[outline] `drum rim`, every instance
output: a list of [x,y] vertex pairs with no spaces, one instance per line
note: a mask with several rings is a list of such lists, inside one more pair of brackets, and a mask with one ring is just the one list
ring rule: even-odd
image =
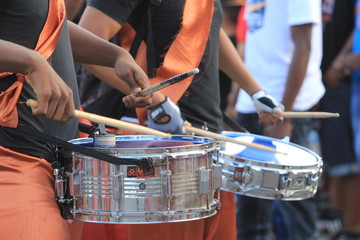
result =
[[[159,150],[162,149],[178,149],[195,148],[199,148],[209,146],[213,148],[217,147],[217,143],[214,139],[206,137],[199,136],[185,135],[172,135],[172,138],[169,140],[177,138],[177,139],[181,138],[196,139],[203,141],[198,143],[196,141],[194,145],[167,146],[155,147],[148,148],[140,147],[133,147],[131,148],[127,147],[119,148],[115,147],[87,146],[83,147],[89,148],[93,148],[106,151],[112,150],[117,151],[133,151],[147,149]],[[147,140],[154,140],[165,141],[169,139],[154,135],[115,135],[116,140],[123,138],[129,138],[129,142],[132,137],[135,141],[137,138],[140,142],[142,139]],[[74,144],[81,146],[90,143],[94,143],[94,138],[88,137],[86,138],[77,138],[69,140],[68,142]],[[152,139],[149,137],[153,137]]]
[[[231,131],[224,131],[220,134],[227,133],[231,134],[248,135],[268,140],[273,140],[277,142],[282,142],[294,147],[296,147],[312,155],[316,160],[313,164],[303,165],[294,165],[282,164],[266,162],[250,159],[246,157],[243,157],[235,156],[225,153],[220,147],[219,156],[220,158],[225,156],[229,157],[233,160],[240,159],[244,160],[240,162],[258,166],[269,167],[277,166],[282,166],[282,168],[303,169],[307,169],[311,167],[322,167],[323,165],[322,157],[312,150],[292,142],[286,142],[280,139],[278,139],[266,136],[256,134]],[[252,164],[255,163],[257,164]]]

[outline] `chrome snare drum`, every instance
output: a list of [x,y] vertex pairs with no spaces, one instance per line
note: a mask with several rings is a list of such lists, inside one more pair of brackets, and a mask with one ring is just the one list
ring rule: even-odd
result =
[[318,181],[322,172],[322,160],[317,154],[310,150],[295,144],[272,138],[252,134],[235,132],[222,132],[221,134],[225,136],[235,138],[245,142],[261,144],[275,149],[286,154],[270,152],[247,147],[229,142],[223,143],[220,149],[219,160],[223,166],[222,173],[222,189],[228,191],[240,194],[259,198],[285,200],[300,200],[313,197],[317,190],[318,185]]
[[75,220],[100,223],[145,223],[172,222],[194,220],[212,216],[216,214],[216,208],[220,203],[213,195],[221,186],[221,166],[213,163],[214,156],[218,155],[218,145],[212,139],[189,136],[174,136],[170,139],[155,136],[137,135],[129,136],[116,136],[116,145],[111,147],[95,147],[93,138],[86,138],[71,140],[73,144],[96,149],[117,157],[139,159],[149,156],[153,162],[153,168],[149,170],[133,165],[116,165],[78,153],[72,153],[72,169],[69,175],[69,185],[73,206],[71,212]]

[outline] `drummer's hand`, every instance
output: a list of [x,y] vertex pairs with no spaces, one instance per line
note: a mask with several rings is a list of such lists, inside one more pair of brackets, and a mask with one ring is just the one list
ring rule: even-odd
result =
[[141,90],[140,88],[136,88],[132,93],[132,94],[125,96],[122,100],[126,108],[142,108],[151,106],[152,102],[152,94],[150,94],[147,96],[142,97],[137,95]]
[[127,83],[132,93],[128,96],[124,97],[123,101],[126,107],[130,108],[131,107],[147,107],[151,106],[151,99],[152,95],[151,94],[147,96],[143,97],[136,96],[141,90],[146,88],[151,85],[147,76],[144,71],[140,68],[128,52],[124,52],[124,53],[120,55],[116,61],[115,66],[114,65],[116,75],[121,79]]
[[251,95],[251,97],[255,106],[257,110],[260,122],[265,125],[273,125],[283,120],[280,116],[283,112],[283,106],[280,104],[272,97],[261,90]]
[[345,62],[344,64],[344,62],[346,54],[341,54],[337,57],[336,57],[332,63],[323,76],[323,81],[326,86],[331,87],[339,87],[341,84],[341,82],[345,76],[343,72]]
[[161,131],[169,133],[184,134],[185,131],[183,127],[184,121],[181,116],[180,110],[178,106],[170,100],[167,96],[164,101],[148,109],[148,127]]
[[38,53],[34,53],[34,56],[26,72],[26,80],[33,89],[36,95],[39,105],[36,107],[32,107],[32,113],[35,115],[42,116],[51,120],[62,122],[65,122],[74,116],[75,112],[73,96],[73,92],[61,78],[53,69],[49,63]]
[[290,119],[286,119],[279,123],[273,126],[266,126],[264,134],[267,136],[279,139],[282,139],[287,136],[291,138],[292,128],[292,123]]

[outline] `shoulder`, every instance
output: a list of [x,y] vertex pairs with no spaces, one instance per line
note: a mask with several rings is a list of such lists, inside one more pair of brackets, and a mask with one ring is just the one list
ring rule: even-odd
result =
[[109,16],[122,25],[126,22],[127,22],[129,17],[132,13],[144,0],[89,0],[88,5],[93,7],[104,13]]

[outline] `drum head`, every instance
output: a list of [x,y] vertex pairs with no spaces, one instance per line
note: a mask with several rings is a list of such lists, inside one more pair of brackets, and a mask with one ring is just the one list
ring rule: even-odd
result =
[[282,153],[277,153],[266,151],[244,146],[237,144],[227,142],[222,146],[220,150],[221,154],[232,156],[236,158],[251,160],[252,162],[265,163],[285,166],[302,167],[306,167],[315,165],[319,163],[320,158],[317,154],[310,150],[298,145],[273,138],[257,135],[245,133],[233,132],[222,132],[222,135],[240,140],[249,143],[255,143],[259,144],[275,149]]
[[[205,144],[213,141],[212,139],[206,138],[187,136],[172,136],[172,138],[166,138],[149,135],[128,135],[126,136],[116,136],[116,145],[114,146],[106,147],[109,148],[123,149],[127,148],[131,149],[136,148],[144,149],[145,148],[155,148],[174,147],[178,147],[192,145]],[[83,138],[70,141],[71,143],[85,147],[89,147],[94,148],[94,140],[91,138]]]

